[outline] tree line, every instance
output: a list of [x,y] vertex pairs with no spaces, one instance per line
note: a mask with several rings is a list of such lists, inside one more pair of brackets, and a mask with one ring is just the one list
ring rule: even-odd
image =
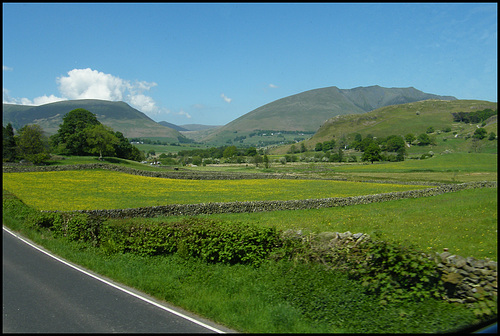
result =
[[456,112],[452,113],[453,119],[455,122],[472,123],[480,123],[485,121],[489,118],[494,115],[497,115],[497,110],[487,109],[471,112]]
[[98,155],[102,161],[103,156],[110,156],[137,161],[141,161],[145,159],[144,153],[130,143],[121,132],[115,131],[111,128],[100,123],[94,114],[82,108],[78,108],[69,112],[63,117],[63,122],[56,133],[48,138],[40,125],[35,124],[25,125],[15,134],[13,127],[10,123],[3,128],[3,162],[15,162],[23,160],[38,164],[42,163],[50,159],[50,154],[83,156]]

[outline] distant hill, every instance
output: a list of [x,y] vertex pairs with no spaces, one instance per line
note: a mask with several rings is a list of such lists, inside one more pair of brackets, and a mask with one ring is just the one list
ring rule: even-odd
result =
[[188,131],[188,129],[184,128],[181,126],[176,125],[165,121],[161,121],[157,123],[163,126],[171,128],[180,132],[183,131]]
[[386,88],[378,86],[360,87],[349,89],[340,89],[333,86],[307,91],[280,99],[260,107],[238,118],[213,132],[202,140],[207,141],[225,141],[247,135],[253,131],[260,130],[316,132],[321,125],[327,120],[338,115],[361,114],[385,106],[419,101],[431,99],[448,100],[457,100],[451,96],[441,96],[422,92],[412,87],[408,88]]
[[154,121],[143,113],[131,107],[124,102],[114,102],[102,100],[88,99],[74,100],[63,101],[37,106],[16,105],[10,104],[3,104],[3,125],[11,122],[16,130],[27,124],[35,123],[40,125],[48,135],[55,134],[62,123],[63,116],[72,110],[78,108],[82,108],[94,113],[99,121],[103,124],[109,126],[115,131],[121,131],[126,138],[141,137],[160,137],[176,143],[179,138],[186,138],[179,131],[169,127],[164,126]]
[[184,124],[186,125],[181,125],[178,127],[184,128],[185,131],[200,131],[209,130],[221,127],[220,125],[211,125],[193,124]]
[[[386,137],[390,135],[404,135],[411,133],[416,136],[427,131],[430,126],[438,133],[449,127],[453,137],[453,132],[462,137],[473,134],[478,125],[453,122],[453,112],[469,112],[487,109],[497,110],[497,103],[477,100],[438,100],[432,99],[423,101],[383,107],[363,114],[339,115],[332,118],[323,123],[316,133],[309,139],[304,141],[306,148],[314,148],[315,144],[333,139],[340,142],[343,137],[349,143],[353,141],[356,133],[361,134],[363,138],[369,134],[375,137]],[[485,126],[488,132],[498,133],[496,118],[495,116],[488,120]],[[287,152],[291,145],[286,145],[272,151],[276,154],[282,154]]]
[[159,124],[179,131],[180,132],[202,131],[208,130],[220,127],[222,126],[203,125],[201,124],[193,124],[177,125],[164,121],[160,121]]

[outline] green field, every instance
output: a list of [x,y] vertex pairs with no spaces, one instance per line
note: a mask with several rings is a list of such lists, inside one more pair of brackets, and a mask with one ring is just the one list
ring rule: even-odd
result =
[[423,186],[371,183],[313,180],[254,179],[244,180],[187,180],[146,177],[111,171],[87,170],[83,171],[11,173],[3,175],[3,188],[15,194],[27,204],[41,210],[60,210],[65,211],[76,210],[133,208],[171,204],[246,201],[290,200],[335,197],[343,197],[427,188],[429,186]]
[[[229,221],[239,221],[267,226],[273,226],[283,230],[291,229],[317,233],[328,231],[339,232],[366,233],[372,235],[380,235],[381,239],[395,240],[405,244],[413,244],[423,251],[442,251],[447,247],[451,253],[466,256],[471,256],[479,259],[488,258],[497,261],[497,188],[485,188],[462,191],[425,198],[399,200],[395,201],[354,206],[319,209],[278,211],[261,213],[215,214],[209,217]],[[179,217],[155,219],[161,221],[176,221]]]
[[335,168],[336,171],[351,172],[379,172],[388,173],[397,172],[401,173],[404,172],[408,173],[419,172],[438,172],[442,173],[453,172],[497,172],[497,154],[484,154],[452,153],[454,154],[439,155],[423,160],[407,160],[400,162],[387,162],[374,164],[356,165],[346,165]]
[[[13,212],[4,211],[4,223],[66,259],[165,301],[242,332],[293,333],[422,333],[450,331],[478,321],[472,308],[447,303],[441,300],[406,301],[381,305],[377,299],[365,293],[360,283],[339,272],[325,272],[319,265],[284,262],[266,263],[259,267],[240,265],[212,264],[193,259],[183,259],[177,254],[144,257],[130,253],[109,254],[95,247],[54,237],[48,230],[37,231],[22,223],[23,207]],[[405,181],[445,181],[457,183],[473,180],[496,180],[497,155],[453,153],[424,160],[410,160],[394,163],[343,165],[319,163],[276,165],[263,169],[242,165],[195,167],[188,170],[237,171],[261,173],[273,172],[312,177],[343,177],[352,182],[325,180],[272,180],[262,179],[223,181],[179,180],[144,177],[104,170],[16,173],[3,173],[4,200],[11,192],[26,204],[39,210],[59,210],[121,208],[178,203],[317,198],[362,195],[422,188],[414,185],[353,182],[362,179],[386,179]],[[342,232],[364,233],[406,246],[412,245],[422,252],[441,252],[446,247],[450,253],[468,257],[497,260],[497,187],[459,191],[430,197],[334,208],[193,216],[193,220],[213,219],[229,225],[246,224],[288,230],[301,230],[305,233]],[[175,223],[184,220],[183,216],[106,220],[111,226],[144,227],[158,223]],[[138,169],[158,170],[162,169],[127,161],[108,158],[108,162]],[[96,163],[95,158],[74,158],[58,161],[62,163]]]

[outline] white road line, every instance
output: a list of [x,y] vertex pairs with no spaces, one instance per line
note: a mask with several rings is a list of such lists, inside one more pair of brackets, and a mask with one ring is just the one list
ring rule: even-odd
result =
[[4,230],[20,240],[41,252],[58,261],[70,267],[104,283],[121,291],[162,309],[192,322],[205,328],[221,334],[225,333],[225,332],[208,325],[195,319],[171,309],[149,299],[119,286],[104,279],[88,272],[81,268],[69,263],[66,261],[42,249],[17,234],[4,226],[3,227]]

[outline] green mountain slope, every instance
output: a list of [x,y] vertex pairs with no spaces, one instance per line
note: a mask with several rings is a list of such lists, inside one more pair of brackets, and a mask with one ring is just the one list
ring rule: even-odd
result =
[[57,102],[38,106],[27,106],[7,104],[3,104],[3,126],[11,122],[16,130],[27,124],[35,123],[40,125],[45,131],[49,135],[56,133],[62,121],[63,116],[70,111],[77,108],[82,108],[96,114],[98,120],[103,124],[109,126],[115,131],[121,131],[126,138],[141,137],[159,137],[170,139],[169,141],[177,141],[179,137],[184,138],[177,130],[158,124],[143,113],[131,107],[127,104],[123,102],[115,102],[91,99],[84,99],[82,100],[73,100]]
[[[411,133],[417,136],[421,133],[425,133],[430,126],[439,134],[448,127],[452,130],[447,133],[447,137],[459,137],[464,138],[473,134],[478,125],[454,122],[452,112],[469,112],[487,109],[497,110],[497,103],[477,100],[429,100],[383,107],[363,114],[340,115],[327,120],[312,137],[304,142],[307,148],[314,148],[315,144],[333,139],[340,141],[343,137],[347,143],[353,142],[356,132],[364,137],[369,134],[378,137],[386,137],[390,135],[404,135]],[[485,126],[487,131],[497,133],[497,119],[495,115],[489,119]],[[277,153],[286,153],[290,146],[283,146],[273,152]]]
[[383,106],[419,101],[429,99],[436,99],[453,100],[457,98],[446,96],[439,96],[425,93],[414,88],[384,88],[379,86],[361,87],[350,89],[340,89],[333,86],[329,87],[311,90],[280,99],[258,108],[238,118],[213,132],[202,140],[207,141],[225,141],[250,134],[253,130],[261,130],[315,132],[326,120],[339,115],[361,114]]

